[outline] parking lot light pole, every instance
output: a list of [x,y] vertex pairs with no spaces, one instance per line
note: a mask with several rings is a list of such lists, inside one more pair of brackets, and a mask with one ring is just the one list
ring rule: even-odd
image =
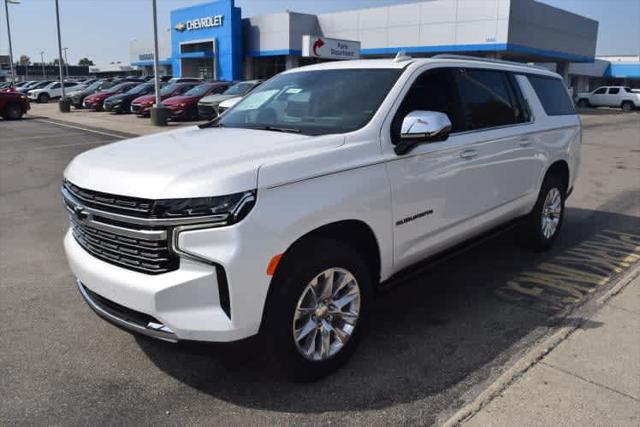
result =
[[15,0],[5,0],[5,11],[8,37],[9,53],[10,68],[12,81],[12,85],[15,86],[16,80],[13,58],[12,49],[11,33],[10,30],[8,3],[15,4],[19,4],[19,2]]
[[153,16],[154,46],[154,70],[155,96],[156,100],[155,105],[151,108],[150,112],[151,124],[158,126],[166,126],[168,118],[170,114],[170,110],[162,105],[160,93],[159,64],[158,56],[159,57],[157,26],[157,11],[156,0],[152,0]]
[[66,97],[65,90],[65,85],[63,71],[63,66],[61,37],[58,0],[55,0],[56,11],[57,31],[58,39],[59,61],[59,76],[61,88],[61,97],[58,103],[59,105],[59,110],[64,113],[65,112],[70,112],[70,107],[71,101]]
[[67,52],[68,48],[66,46],[64,49],[63,47],[64,55],[64,61],[66,78],[68,79],[69,78],[68,63]]
[[43,80],[46,80],[46,75],[44,59],[44,51],[42,51],[40,52],[41,60],[42,72]]

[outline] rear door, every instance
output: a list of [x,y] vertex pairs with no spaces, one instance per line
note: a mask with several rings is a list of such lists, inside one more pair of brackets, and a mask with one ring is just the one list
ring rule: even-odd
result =
[[621,105],[621,100],[620,96],[621,96],[619,87],[610,87],[607,92],[606,99],[606,105],[612,107],[617,107]]

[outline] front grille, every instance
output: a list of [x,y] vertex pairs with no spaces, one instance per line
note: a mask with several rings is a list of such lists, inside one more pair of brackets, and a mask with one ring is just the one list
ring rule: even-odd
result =
[[179,258],[169,250],[168,240],[147,240],[139,238],[135,238],[102,230],[83,223],[71,216],[72,233],[77,242],[88,252],[101,260],[143,273],[152,274],[161,274],[177,269],[179,265]]
[[203,117],[211,117],[215,115],[215,111],[213,107],[209,106],[198,106],[199,115]]
[[68,191],[75,197],[89,206],[97,209],[101,209],[116,213],[140,217],[150,217],[153,209],[153,201],[148,199],[137,198],[125,196],[114,195],[81,188],[76,186],[68,181],[64,181],[64,188]]
[[[110,213],[122,214],[130,217],[151,218],[154,203],[152,200],[109,194],[81,188],[65,180],[63,187],[76,201],[70,199],[65,201],[71,213],[70,218],[73,236],[80,246],[92,255],[106,262],[139,272],[149,274],[162,274],[179,268],[179,257],[170,250],[169,236],[171,231],[168,227],[135,225],[108,217]],[[75,213],[77,203],[97,210],[89,216]],[[105,212],[103,217],[100,212]]]

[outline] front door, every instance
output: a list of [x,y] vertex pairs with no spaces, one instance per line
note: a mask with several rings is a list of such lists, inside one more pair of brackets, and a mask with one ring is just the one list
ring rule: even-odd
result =
[[389,141],[397,140],[399,125],[406,114],[414,110],[437,111],[447,114],[452,122],[452,133],[446,141],[421,144],[409,153],[387,163],[393,201],[394,235],[394,260],[396,268],[401,268],[465,239],[482,230],[496,210],[502,209],[501,215],[508,215],[509,203],[523,196],[529,190],[531,177],[521,171],[527,159],[523,158],[520,148],[521,123],[525,121],[515,107],[514,97],[507,75],[500,71],[469,69],[442,68],[427,71],[417,78],[394,117]]

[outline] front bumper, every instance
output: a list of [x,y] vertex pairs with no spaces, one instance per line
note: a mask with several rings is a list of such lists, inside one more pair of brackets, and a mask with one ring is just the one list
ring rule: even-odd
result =
[[[181,257],[179,269],[162,274],[150,275],[123,268],[96,258],[80,246],[70,229],[65,238],[64,247],[71,270],[85,288],[107,301],[152,318],[155,328],[164,328],[173,335],[163,335],[159,337],[168,341],[188,340],[224,342],[239,340],[257,334],[262,312],[251,305],[261,299],[260,309],[266,296],[267,284],[246,281],[244,272],[237,274],[233,272],[243,268],[244,261],[251,254],[244,254],[236,248],[230,247],[234,238],[221,236],[226,231],[213,229],[184,232],[180,236],[180,240],[201,239],[205,233],[207,242],[215,242],[220,255],[216,261],[220,261],[228,274],[231,296],[231,318],[225,313],[221,303],[218,272],[216,266]],[[138,324],[133,326],[122,323],[127,321],[118,315],[106,319],[132,331],[158,337],[157,330],[148,331],[148,325]],[[248,288],[254,288],[265,291],[263,296],[247,294]],[[96,311],[91,302],[86,302]],[[195,243],[187,246],[198,247]],[[103,318],[105,313],[98,312]]]

